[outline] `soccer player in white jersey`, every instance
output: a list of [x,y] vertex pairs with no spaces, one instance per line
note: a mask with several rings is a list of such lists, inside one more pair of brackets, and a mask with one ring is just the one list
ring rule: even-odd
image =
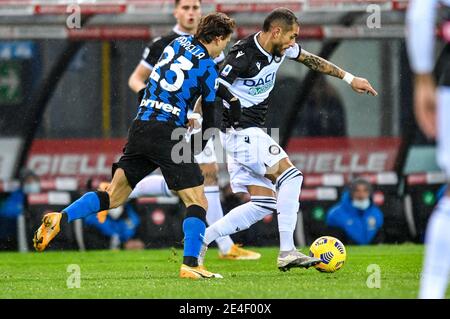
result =
[[[437,137],[437,161],[443,171],[450,177],[450,66],[448,57],[437,88],[432,74],[434,57],[435,33],[435,23],[439,5],[442,5],[440,11],[448,16],[445,17],[450,22],[450,0],[441,1],[435,0],[412,0],[409,5],[407,16],[407,25],[408,29],[407,44],[411,67],[415,75],[414,108],[417,122],[423,132],[430,138]],[[421,279],[419,297],[425,299],[444,298],[448,283],[450,270],[450,187],[435,208],[428,222],[425,238],[425,253],[424,264]]]
[[366,79],[356,77],[327,61],[301,48],[295,41],[299,33],[299,23],[293,12],[285,8],[278,8],[271,12],[264,21],[263,30],[236,43],[230,51],[225,60],[219,76],[219,90],[225,96],[224,91],[228,91],[228,98],[225,99],[222,129],[222,143],[228,156],[228,168],[233,192],[248,192],[252,200],[235,208],[217,222],[207,228],[202,255],[204,256],[207,245],[216,239],[246,229],[267,215],[277,212],[280,238],[280,250],[277,262],[279,270],[286,271],[293,267],[302,267],[307,268],[318,263],[320,259],[304,255],[295,248],[293,235],[296,225],[300,193],[303,177],[301,172],[292,164],[284,150],[263,130],[267,111],[269,94],[273,88],[278,68],[286,58],[299,62],[316,71],[342,79],[348,83],[355,92],[378,95]]
[[[153,40],[145,49],[141,60],[131,75],[128,82],[130,88],[135,92],[141,95],[146,86],[146,82],[149,77],[153,67],[159,59],[165,47],[173,40],[181,35],[186,35],[195,34],[201,15],[201,1],[197,0],[175,0],[174,16],[177,21],[177,23],[170,34]],[[208,224],[211,224],[223,217],[223,211],[220,200],[220,195],[218,183],[218,166],[213,142],[212,138],[207,144],[203,152],[195,156],[196,161],[200,166],[203,175],[205,179],[205,194],[208,200],[208,208],[206,218]],[[132,193],[131,198],[147,196],[162,196],[169,197],[174,196],[168,187],[162,175],[150,175],[138,183]],[[229,235],[215,239],[219,249],[219,255],[221,259],[242,260],[255,260],[260,258],[260,254],[236,245]],[[217,63],[223,62],[224,56],[222,52],[219,57],[214,60]]]

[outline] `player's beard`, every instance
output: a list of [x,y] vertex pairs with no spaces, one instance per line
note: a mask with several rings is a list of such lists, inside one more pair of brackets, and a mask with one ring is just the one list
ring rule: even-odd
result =
[[273,50],[273,55],[277,57],[281,57],[283,56],[282,49],[282,45],[274,45]]

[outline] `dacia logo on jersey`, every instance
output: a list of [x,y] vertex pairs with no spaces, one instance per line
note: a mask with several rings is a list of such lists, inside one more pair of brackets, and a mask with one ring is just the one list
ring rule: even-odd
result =
[[177,107],[175,107],[170,104],[158,101],[146,99],[142,99],[140,106],[150,107],[155,109],[160,110],[160,109],[168,113],[175,114],[173,115],[179,116],[180,114],[181,109]]
[[273,73],[268,74],[264,77],[257,79],[248,79],[244,80],[244,85],[248,87],[249,87],[249,94],[252,95],[256,95],[261,94],[271,89],[273,86],[275,78],[276,72],[271,72]]

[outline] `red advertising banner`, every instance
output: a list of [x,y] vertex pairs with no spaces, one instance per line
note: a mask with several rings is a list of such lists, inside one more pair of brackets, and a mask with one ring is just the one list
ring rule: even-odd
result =
[[63,140],[35,140],[33,144],[27,164],[27,167],[40,176],[48,178],[60,176],[68,176],[89,178],[90,177],[105,177],[109,179],[111,175],[111,168],[112,164],[119,159],[126,141],[125,139],[65,139]]
[[[388,172],[393,170],[400,143],[400,138],[296,138],[291,140],[287,148],[291,160],[303,173],[315,176],[323,174],[372,173]],[[78,177],[83,179],[93,177],[111,178],[111,164],[119,159],[126,141],[125,139],[65,139],[61,140],[34,140],[27,166],[40,176],[46,178],[54,178],[62,176]]]
[[389,138],[323,138],[291,139],[289,143],[286,151],[290,154],[290,158],[294,165],[304,173],[315,173],[319,174],[332,173],[339,173],[344,174],[349,173],[378,172],[393,171],[400,143],[400,138]]

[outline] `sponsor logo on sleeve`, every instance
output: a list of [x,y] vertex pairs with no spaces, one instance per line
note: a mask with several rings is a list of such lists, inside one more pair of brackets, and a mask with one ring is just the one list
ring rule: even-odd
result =
[[228,75],[232,69],[232,66],[228,64],[223,68],[223,69],[221,73],[222,76],[228,76]]
[[237,55],[236,53],[236,58],[238,58],[244,55],[245,53],[242,51],[238,51]]

